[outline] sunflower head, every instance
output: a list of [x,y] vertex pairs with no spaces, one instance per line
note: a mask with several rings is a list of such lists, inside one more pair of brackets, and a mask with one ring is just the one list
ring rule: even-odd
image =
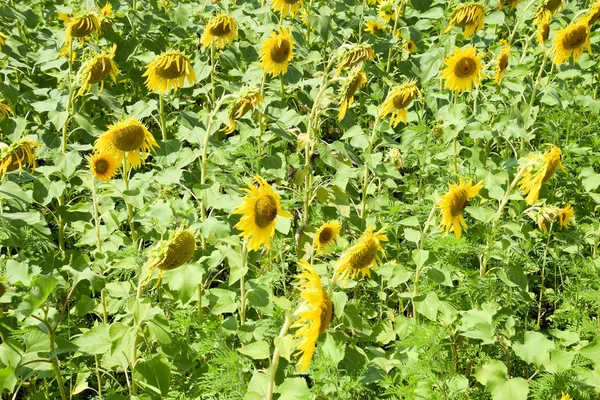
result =
[[563,392],[561,392],[561,399],[559,400],[573,400],[570,396],[570,395]]
[[519,185],[524,194],[527,194],[526,201],[529,206],[538,200],[540,190],[543,184],[549,181],[559,167],[564,171],[561,161],[561,157],[562,153],[559,147],[553,146],[548,152],[544,154],[535,153],[531,154],[526,158],[522,167],[525,169],[519,182]]
[[359,89],[364,86],[367,81],[366,76],[362,70],[358,67],[353,68],[348,77],[345,81],[343,87],[342,87],[340,103],[338,114],[338,120],[341,121],[345,116],[347,109],[353,104],[354,100],[354,96]]
[[18,169],[20,175],[24,166],[29,167],[34,171],[36,166],[36,153],[40,146],[38,143],[23,138],[14,142],[9,146],[0,147],[0,180],[4,178],[7,173],[14,171]]
[[390,113],[391,113],[390,124],[392,127],[396,127],[400,121],[406,123],[407,119],[407,110],[410,105],[417,96],[422,97],[421,93],[416,84],[416,80],[411,80],[403,84],[395,87],[388,95],[380,109],[380,115],[383,117]]
[[522,0],[499,0],[498,3],[499,10],[502,10],[505,5],[510,3],[512,9],[516,9],[518,5]]
[[281,26],[278,34],[271,30],[271,37],[267,38],[263,44],[259,52],[261,56],[261,60],[260,64],[266,74],[270,74],[274,77],[287,72],[289,62],[293,59],[293,53],[294,43],[291,36],[291,30],[288,31],[285,27]]
[[89,12],[78,15],[71,15],[62,13],[58,13],[59,18],[64,22],[66,31],[65,38],[65,42],[67,45],[72,38],[84,39],[90,36],[97,36],[100,31],[100,18],[94,13]]
[[366,21],[365,25],[365,29],[366,31],[372,33],[370,34],[375,34],[380,31],[385,31],[386,27],[386,25],[381,23],[379,20],[375,19],[370,19]]
[[112,21],[114,17],[113,8],[112,9],[112,4],[107,2],[104,7],[100,10],[99,15],[100,22],[102,26],[103,27],[107,27],[111,25],[112,25]]
[[446,68],[441,73],[442,77],[446,80],[444,87],[456,92],[471,91],[473,87],[481,85],[481,79],[487,78],[483,72],[483,66],[481,60],[483,54],[477,55],[475,47],[469,46],[464,49],[456,48],[451,56],[447,57],[445,61]]
[[3,44],[4,46],[4,39],[7,39],[8,37],[9,36],[2,34],[0,31],[0,49],[1,51]]
[[116,81],[116,77],[119,71],[116,65],[113,61],[116,49],[116,43],[112,48],[110,52],[103,52],[95,56],[82,65],[78,75],[80,81],[81,87],[77,94],[78,96],[90,91],[93,84],[100,83],[100,90],[102,91],[104,84],[104,80],[110,76],[115,83]]
[[327,252],[326,248],[331,246],[336,243],[336,242],[341,230],[341,223],[338,221],[330,221],[322,224],[320,228],[317,231],[314,238],[314,245],[319,253],[324,254]]
[[13,110],[11,106],[5,103],[4,99],[0,96],[0,122],[4,119],[9,116],[13,116],[14,114]]
[[196,232],[191,229],[183,229],[182,226],[176,230],[170,233],[168,240],[159,242],[152,255],[148,263],[149,274],[147,282],[151,280],[154,270],[159,269],[158,281],[154,287],[158,287],[163,271],[176,269],[185,264],[191,259],[195,252],[196,248]]
[[390,20],[395,17],[396,11],[397,10],[396,5],[395,5],[393,0],[384,0],[379,3],[378,10],[378,16],[383,19],[387,24]]
[[216,47],[219,49],[223,48],[227,45],[231,44],[237,36],[237,24],[234,18],[228,14],[224,14],[218,16],[212,17],[207,24],[201,37],[201,43],[203,47],[210,46],[213,41],[216,41]]
[[126,156],[127,164],[137,168],[141,165],[148,153],[153,151],[153,147],[158,147],[156,140],[143,124],[134,119],[128,119],[109,126],[107,130],[96,140],[94,148],[96,153],[103,153],[108,154],[122,161]]
[[170,50],[163,53],[157,57],[146,67],[146,71],[143,75],[146,79],[146,85],[148,89],[157,93],[164,93],[168,92],[172,89],[176,92],[178,89],[183,87],[186,79],[190,85],[196,82],[196,76],[191,63],[186,55],[178,51]]
[[383,233],[385,228],[373,233],[373,227],[369,226],[367,230],[362,235],[358,243],[353,246],[345,252],[340,259],[334,275],[334,281],[345,287],[349,279],[364,279],[365,275],[370,277],[371,270],[376,268],[380,253],[385,256],[385,252],[381,246],[381,242],[388,241],[387,237]]
[[497,83],[499,83],[507,69],[508,68],[511,49],[511,46],[506,43],[506,41],[501,41],[502,49],[496,61],[496,64],[494,80]]
[[441,200],[437,205],[441,212],[442,218],[441,228],[445,228],[446,236],[451,229],[459,240],[461,236],[461,226],[467,230],[466,222],[462,214],[468,203],[469,199],[476,197],[483,186],[482,182],[474,185],[471,180],[465,182],[463,178],[459,176],[459,181],[458,185],[449,184],[449,192],[441,196]]
[[229,106],[228,114],[229,116],[229,125],[223,128],[222,131],[229,134],[235,131],[236,127],[236,121],[240,119],[249,111],[255,108],[261,104],[263,99],[259,89],[254,87],[248,87],[243,89],[239,95]]
[[263,243],[269,249],[271,237],[275,234],[276,221],[277,215],[289,218],[291,214],[281,209],[280,201],[281,198],[263,178],[259,176],[254,177],[258,184],[258,187],[251,183],[247,182],[248,188],[243,190],[250,196],[242,199],[243,203],[234,210],[232,214],[241,214],[242,216],[235,228],[241,231],[240,235],[245,239],[249,240],[248,247],[251,250],[258,250]]
[[548,11],[553,15],[555,15],[564,8],[563,0],[540,0],[538,5],[537,7],[536,14],[537,14],[541,12]]
[[444,33],[449,32],[456,24],[464,28],[464,37],[467,38],[482,29],[484,24],[485,10],[482,4],[473,2],[470,2],[459,5],[454,11],[449,24]]
[[592,6],[583,18],[583,20],[587,23],[591,30],[591,26],[599,20],[600,20],[600,0],[597,0]]
[[354,46],[344,53],[341,58],[338,66],[335,71],[335,75],[338,76],[342,70],[354,67],[360,63],[364,62],[368,60],[373,60],[375,56],[374,52],[370,45],[366,44],[361,44]]
[[121,160],[112,154],[106,153],[94,153],[89,160],[90,166],[90,170],[92,174],[95,178],[100,179],[106,181],[110,181],[116,174],[120,166]]
[[413,41],[409,39],[405,39],[403,47],[408,51],[408,53],[412,54],[416,53],[418,49],[417,44]]
[[280,12],[283,18],[287,17],[289,14],[293,18],[304,5],[303,0],[273,0],[273,8],[275,12]]
[[560,208],[551,206],[543,207],[539,210],[537,217],[537,222],[538,226],[541,231],[546,231],[547,229],[546,225],[555,221],[559,222],[561,228],[568,228],[568,226],[574,217],[574,211],[571,205],[567,205],[566,207]]
[[561,64],[569,60],[570,57],[573,56],[573,62],[577,61],[586,49],[591,55],[590,34],[590,28],[586,20],[583,19],[576,23],[573,23],[561,30],[557,32],[556,37],[553,41],[552,53],[554,56],[554,64]]
[[550,32],[550,25],[552,18],[552,13],[549,11],[545,11],[538,14],[535,20],[534,24],[537,28],[536,27],[536,32],[537,42],[540,44],[545,44]]

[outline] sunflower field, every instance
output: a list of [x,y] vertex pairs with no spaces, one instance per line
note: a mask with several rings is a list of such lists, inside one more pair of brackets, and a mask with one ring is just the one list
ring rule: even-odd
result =
[[11,399],[228,399],[393,399],[600,400],[600,0],[79,0],[0,0],[0,399]]

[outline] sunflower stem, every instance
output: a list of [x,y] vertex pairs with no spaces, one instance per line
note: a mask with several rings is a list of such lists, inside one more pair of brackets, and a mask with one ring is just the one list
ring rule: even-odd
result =
[[202,302],[203,288],[202,284],[198,284],[197,287],[197,317],[200,318],[201,318],[202,314]]
[[[129,201],[124,198],[126,204],[128,215],[128,221],[130,226],[132,241],[134,245],[137,241],[137,236],[133,219],[133,208]],[[125,191],[128,192],[129,190],[129,166],[127,160],[127,154],[124,159],[123,174],[123,178],[125,187]]]
[[[259,156],[258,159],[258,164],[256,173],[259,174],[260,172],[260,157],[262,154],[262,136],[265,130],[264,113],[261,105],[261,111],[259,114],[259,126],[258,143],[258,147],[257,151]],[[262,78],[260,91],[261,99],[264,99],[264,91],[266,80],[266,74],[263,74],[263,78]]]
[[93,204],[94,220],[96,237],[97,245],[97,252],[100,253],[102,252],[101,238],[100,231],[100,222],[98,206],[98,202],[96,186],[96,181],[95,177],[91,174],[92,188],[92,198]]
[[283,99],[285,100],[285,85],[284,81],[283,74],[278,75],[280,76],[281,90],[281,94]]
[[[279,362],[280,353],[280,349],[275,344],[275,349],[271,361],[270,375],[268,387],[266,399],[271,400],[273,399],[273,394],[275,383],[275,378]],[[292,321],[289,311],[286,312],[284,323],[281,329],[278,337],[283,339],[287,333]]]
[[160,124],[163,142],[166,142],[167,140],[166,121],[164,111],[164,99],[162,94],[159,94],[159,104]]
[[549,52],[546,51],[544,54],[544,57],[540,68],[538,72],[537,77],[532,90],[532,93],[529,105],[529,107],[532,107],[535,101],[538,86],[540,82],[543,72],[545,66],[547,61]]
[[[417,265],[415,272],[415,278],[413,284],[413,295],[411,300],[413,308],[412,313],[413,318],[416,322],[417,317],[417,313],[416,306],[414,299],[418,296],[419,286],[419,279],[421,272],[419,265]],[[419,250],[423,250],[426,236],[429,228],[434,217],[436,208],[436,203],[434,202],[433,206],[424,225],[419,244]]]
[[211,67],[211,71],[210,75],[211,81],[211,104],[215,105],[216,98],[215,81],[214,77],[215,71],[215,63],[214,59],[215,51],[215,42],[214,39],[211,43],[210,57]]
[[99,368],[98,356],[96,355],[94,355],[95,363],[95,374],[97,379],[98,387],[98,395],[101,396],[102,396],[102,382],[100,373]]
[[553,222],[551,222],[547,234],[547,238],[544,251],[542,264],[541,279],[540,291],[539,295],[538,306],[537,325],[540,325],[542,310],[542,304],[544,288],[545,273],[545,269],[547,262],[547,257],[551,236],[553,226]]
[[69,64],[68,79],[69,93],[66,112],[67,111],[68,115],[67,119],[64,124],[62,130],[62,153],[66,155],[67,149],[67,141],[68,125],[71,114],[72,102],[74,90],[74,86],[72,81],[73,63],[73,38],[71,37],[69,41],[68,54],[68,66]]
[[245,271],[247,263],[248,245],[248,241],[244,239],[242,247],[242,252],[241,256],[242,258],[241,263],[241,267],[243,272],[240,279],[240,299],[241,303],[240,308],[240,325],[245,325],[246,302],[245,277],[247,271]]
[[419,173],[419,177],[418,198],[418,202],[420,202],[422,198],[422,194],[423,180],[425,174],[427,155],[430,137],[429,139],[429,133],[427,133],[425,139],[426,139],[424,145],[422,162],[421,163],[421,167]]
[[453,142],[453,159],[454,173],[458,175],[457,153],[457,145],[458,141],[457,139],[458,135],[454,137]]
[[[392,53],[394,46],[392,46],[388,51],[388,55],[386,68],[386,72],[389,73],[391,68],[391,63]],[[392,34],[392,37],[396,37],[397,27],[398,18],[399,16],[397,10],[396,10],[394,14],[394,22]]]
[[[369,175],[368,162],[366,157],[364,161],[365,167],[364,172],[362,192],[361,207],[361,213],[360,217],[364,219],[365,215],[367,198],[367,194],[369,183]],[[379,124],[380,117],[380,113],[378,111],[373,125],[370,139],[369,144],[368,150],[366,154],[370,156],[372,152],[375,138],[377,132],[377,128]]]

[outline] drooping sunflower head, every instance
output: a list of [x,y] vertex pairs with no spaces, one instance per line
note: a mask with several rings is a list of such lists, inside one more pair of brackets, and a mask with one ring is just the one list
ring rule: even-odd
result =
[[454,11],[448,26],[444,32],[445,33],[451,30],[456,24],[464,28],[464,37],[467,38],[482,29],[484,24],[485,10],[482,4],[473,2],[469,2],[458,6]]
[[450,184],[448,192],[441,196],[441,200],[437,205],[441,212],[442,220],[440,227],[445,229],[446,236],[451,229],[459,240],[461,236],[461,225],[466,231],[467,227],[466,222],[462,214],[468,203],[469,199],[476,197],[483,186],[482,182],[474,185],[471,180],[465,182],[463,178],[459,176],[459,185]]
[[584,50],[587,50],[590,54],[592,53],[590,41],[590,28],[586,20],[580,20],[579,22],[573,23],[561,30],[557,32],[555,39],[553,41],[552,54],[555,56],[553,62],[558,65],[568,61],[571,56],[573,56],[573,64],[582,56]]
[[511,46],[506,43],[503,39],[500,44],[503,46],[501,51],[496,61],[496,64],[494,80],[497,83],[499,83],[507,69],[508,68],[511,49]]
[[237,23],[231,15],[227,14],[212,17],[207,24],[201,37],[201,43],[204,48],[210,46],[213,41],[216,41],[216,48],[221,49],[227,45],[231,44],[237,36]]
[[322,224],[315,234],[314,241],[314,247],[316,247],[318,253],[324,254],[327,252],[326,248],[331,246],[336,243],[336,242],[341,230],[341,223],[338,221],[330,221]]
[[104,7],[100,10],[99,14],[99,18],[101,26],[103,27],[107,27],[111,25],[112,25],[112,21],[114,17],[113,8],[112,9],[112,4],[107,2]]
[[186,79],[190,85],[196,82],[196,76],[191,63],[186,55],[178,51],[170,50],[161,54],[157,57],[146,67],[146,72],[141,76],[146,77],[146,85],[149,90],[162,94],[168,92],[173,89],[175,93],[178,89],[183,87]]
[[380,115],[383,117],[390,113],[391,113],[390,126],[395,127],[399,124],[400,120],[406,124],[408,108],[416,97],[422,97],[421,93],[416,84],[416,80],[411,80],[403,84],[395,87],[388,95],[380,109]]
[[397,9],[395,4],[393,0],[384,0],[379,3],[378,10],[378,16],[384,20],[387,24],[393,18],[395,18],[396,10]]
[[550,12],[553,17],[555,15],[564,8],[563,0],[539,0],[539,3],[537,7],[535,13],[537,17],[541,13]]
[[23,138],[13,142],[10,146],[4,145],[0,148],[0,180],[4,179],[7,173],[14,171],[18,169],[21,175],[23,167],[30,167],[34,172],[36,165],[36,153],[40,146],[37,142],[31,141]]
[[126,157],[127,167],[130,165],[137,169],[145,159],[147,154],[153,151],[158,145],[156,141],[152,135],[142,123],[134,119],[128,119],[109,126],[107,130],[96,140],[94,147],[94,152],[99,153],[108,154],[122,161]]
[[291,214],[283,210],[280,203],[281,198],[266,181],[265,179],[259,176],[255,176],[254,178],[258,184],[258,187],[248,181],[248,189],[243,189],[249,196],[242,199],[243,203],[234,210],[232,214],[243,214],[235,228],[241,231],[240,236],[249,241],[248,246],[249,250],[258,250],[263,243],[269,249],[271,237],[275,234],[276,220],[278,216],[290,218]]
[[367,81],[365,73],[358,67],[353,68],[345,82],[342,88],[341,95],[340,104],[338,114],[338,120],[341,121],[345,116],[348,108],[353,104],[354,100],[354,96],[358,90],[364,86]]
[[236,127],[236,121],[240,119],[249,111],[260,105],[263,99],[260,90],[255,87],[248,87],[243,89],[237,98],[230,104],[228,113],[229,117],[229,125],[225,126],[222,131],[229,134],[235,131]]
[[545,44],[549,36],[550,30],[550,25],[552,18],[552,13],[549,11],[545,11],[538,14],[535,20],[534,24],[537,28],[536,29],[536,36],[538,44]]
[[78,96],[90,91],[93,84],[100,83],[100,91],[102,91],[104,86],[104,80],[110,76],[115,83],[116,81],[116,77],[119,72],[119,70],[114,62],[114,57],[116,49],[116,43],[112,48],[110,52],[103,52],[93,57],[83,64],[79,72],[79,78],[81,87],[77,94]]
[[441,73],[442,77],[446,80],[444,87],[456,92],[471,91],[473,87],[481,85],[481,79],[487,78],[483,72],[483,65],[481,61],[483,54],[477,55],[475,46],[467,46],[464,50],[457,47],[451,56],[447,57],[445,61],[446,68]]
[[100,18],[95,13],[87,12],[79,15],[73,15],[61,13],[58,13],[59,18],[64,22],[66,31],[65,34],[65,43],[67,46],[71,39],[74,38],[84,39],[90,36],[98,36],[100,29]]
[[533,153],[528,156],[524,161],[522,168],[525,168],[519,183],[520,188],[527,196],[525,200],[529,206],[538,200],[540,191],[543,184],[549,181],[559,167],[564,171],[561,161],[562,152],[558,146],[553,146],[546,154]]
[[345,252],[340,259],[334,275],[334,282],[339,283],[342,287],[346,286],[349,279],[364,279],[365,275],[370,277],[371,270],[376,268],[380,253],[385,256],[385,253],[380,243],[389,239],[383,233],[385,228],[373,233],[373,227],[369,226],[357,243]]
[[583,20],[587,23],[591,30],[592,25],[596,23],[600,18],[600,0],[597,0],[588,11],[584,17],[583,16]]
[[154,287],[158,287],[163,271],[176,269],[189,262],[196,250],[196,232],[191,229],[183,229],[182,225],[175,231],[170,232],[168,240],[159,242],[147,264],[149,271],[147,282],[151,280],[154,270],[159,269],[158,280]]
[[370,45],[366,44],[359,44],[361,45],[356,45],[351,48],[342,55],[338,66],[335,71],[335,75],[338,76],[342,70],[354,67],[360,63],[364,62],[368,60],[373,60],[375,56],[374,52]]
[[287,17],[289,14],[293,18],[304,5],[304,0],[273,0],[273,8],[275,12],[280,12],[283,18]]
[[294,334],[295,338],[300,338],[300,343],[297,348],[296,356],[300,356],[297,363],[299,370],[304,371],[309,367],[318,337],[327,330],[333,319],[333,304],[327,291],[323,288],[320,277],[313,267],[304,260],[302,260],[298,263],[304,268],[297,277],[300,281],[299,291],[302,301],[297,312],[298,318],[291,326],[291,328],[298,328]]
[[374,19],[370,19],[366,21],[365,25],[365,29],[366,31],[372,33],[370,34],[375,34],[380,31],[385,31],[386,27],[387,26],[379,21],[380,20]]
[[113,154],[105,153],[96,153],[91,156],[89,160],[90,166],[90,170],[92,174],[95,178],[100,179],[106,181],[110,181],[116,174],[119,168],[121,163],[121,159],[117,158]]
[[5,101],[1,96],[0,98],[0,121],[1,121],[10,115],[14,115],[14,112],[11,106],[5,103]]
[[291,29],[288,31],[285,27],[281,26],[278,34],[271,30],[271,37],[267,38],[263,44],[259,52],[261,55],[261,62],[260,64],[264,71],[274,77],[287,72],[289,62],[293,59],[293,53],[294,43],[291,34]]
[[547,231],[547,223],[553,223],[554,221],[558,221],[560,225],[561,229],[568,228],[568,226],[574,217],[574,211],[571,205],[567,205],[566,207],[561,208],[552,206],[542,207],[539,211],[537,217],[537,222],[538,226],[541,231]]
[[3,44],[4,46],[4,39],[7,39],[8,37],[9,36],[2,34],[0,31],[0,49],[1,51]]
[[502,10],[505,5],[510,3],[512,8],[512,9],[516,9],[518,5],[522,0],[499,0],[498,3],[499,10]]

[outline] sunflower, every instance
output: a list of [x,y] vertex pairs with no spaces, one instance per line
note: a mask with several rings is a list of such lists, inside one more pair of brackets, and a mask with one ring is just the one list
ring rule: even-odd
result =
[[354,95],[367,81],[366,75],[364,73],[359,67],[355,67],[351,72],[348,77],[345,81],[343,87],[342,87],[340,104],[338,114],[338,120],[341,121],[345,116],[348,108],[353,104],[354,100]]
[[36,166],[36,153],[40,146],[38,143],[23,138],[14,142],[9,146],[4,144],[0,149],[0,180],[4,179],[5,175],[10,172],[14,171],[18,169],[20,175],[24,166],[29,167],[34,171]]
[[90,170],[94,177],[105,181],[109,181],[115,176],[120,165],[121,160],[112,154],[106,153],[94,153],[89,160],[90,164]]
[[100,10],[99,15],[100,22],[102,25],[106,24],[110,24],[112,19],[114,18],[113,7],[112,9],[112,4],[107,2],[104,7]]
[[228,14],[216,16],[211,18],[205,28],[201,38],[201,43],[203,47],[208,47],[213,41],[217,41],[216,48],[221,49],[227,45],[232,43],[237,36],[237,24],[234,18]]
[[299,10],[299,9],[303,8],[304,4],[303,0],[273,0],[273,7],[274,11],[280,12],[283,18],[287,17],[290,14],[292,18],[295,17]]
[[448,26],[444,32],[445,33],[449,32],[456,24],[465,28],[464,33],[464,37],[467,38],[482,29],[484,24],[485,10],[481,4],[472,2],[458,6],[454,11]]
[[116,76],[119,72],[119,70],[113,61],[117,45],[115,44],[109,53],[104,52],[100,53],[83,64],[79,72],[79,75],[81,87],[77,94],[77,96],[81,95],[89,91],[94,83],[100,83],[100,91],[102,91],[104,86],[104,80],[110,76],[116,84]]
[[570,396],[570,395],[563,392],[561,392],[561,396],[562,395],[560,400],[573,400]]
[[378,9],[378,13],[377,15],[381,18],[387,23],[395,16],[396,12],[396,7],[393,0],[384,0],[379,4]]
[[588,11],[587,13],[583,18],[590,28],[591,30],[591,26],[599,20],[600,20],[600,0],[597,0]]
[[360,63],[369,60],[373,60],[375,56],[373,49],[367,44],[361,44],[355,46],[343,54],[340,63],[335,71],[335,75],[338,76],[342,70],[354,67]]
[[261,61],[260,65],[266,73],[270,73],[272,77],[274,77],[287,72],[289,62],[292,60],[294,43],[291,36],[291,30],[288,31],[285,27],[281,26],[279,35],[272,31],[271,32],[271,37],[267,38],[259,52],[261,55]]
[[303,371],[308,368],[313,355],[316,343],[319,336],[327,330],[333,318],[333,305],[328,294],[322,287],[321,280],[319,276],[312,266],[308,264],[305,260],[300,260],[299,265],[303,267],[302,272],[296,276],[301,282],[299,288],[300,292],[300,296],[303,300],[296,314],[300,315],[290,328],[300,328],[294,333],[294,337],[300,338],[300,343],[297,348],[296,356],[300,356],[297,363],[299,370]]
[[552,16],[556,15],[556,14],[564,8],[563,0],[542,0],[539,5],[536,11],[536,16],[540,15],[539,14],[547,11],[551,13]]
[[370,34],[375,34],[379,31],[385,31],[386,26],[376,19],[370,19],[366,21],[365,31],[372,33]]
[[411,54],[415,54],[418,49],[418,48],[415,42],[409,39],[405,39],[403,47]]
[[406,123],[407,119],[407,110],[410,105],[416,96],[422,97],[421,93],[416,84],[416,80],[411,80],[401,85],[397,86],[389,93],[380,110],[380,115],[383,117],[391,112],[390,124],[393,128],[397,126],[400,121]]
[[541,13],[536,17],[534,24],[537,28],[537,40],[538,44],[545,44],[549,36],[550,30],[550,25],[552,18],[552,14],[549,10],[545,12]]
[[376,268],[378,260],[380,261],[378,253],[381,252],[384,257],[385,253],[379,242],[388,241],[387,237],[383,233],[385,228],[373,233],[373,227],[369,226],[367,230],[362,235],[358,243],[348,249],[338,262],[338,265],[334,274],[334,282],[340,282],[341,286],[345,286],[348,280],[357,278],[362,279],[366,276],[370,276],[371,270]]
[[393,165],[395,169],[399,171],[403,169],[405,164],[403,155],[402,154],[398,148],[392,148],[386,156],[387,160],[391,162]]
[[229,124],[221,130],[228,135],[236,130],[236,121],[242,118],[247,112],[261,104],[262,100],[263,100],[260,91],[255,88],[247,88],[242,90],[242,93],[230,104],[228,113],[229,117]]
[[445,228],[446,236],[452,228],[456,238],[460,239],[461,235],[461,225],[466,230],[467,226],[462,213],[467,205],[470,198],[476,197],[483,186],[481,182],[473,186],[471,179],[467,184],[460,176],[458,185],[449,184],[449,192],[441,196],[441,200],[437,205],[440,209],[442,216],[441,228]]
[[342,225],[339,221],[328,221],[330,222],[323,223],[316,233],[314,239],[313,246],[317,248],[317,252],[323,254],[327,252],[324,248],[335,244],[340,233]]
[[446,68],[441,73],[442,77],[446,80],[444,87],[456,92],[471,91],[473,86],[480,86],[481,80],[487,78],[482,71],[483,67],[481,60],[484,54],[476,55],[476,47],[469,46],[464,50],[457,47],[451,56],[447,57],[445,61]]
[[269,249],[271,237],[275,234],[276,220],[278,215],[283,217],[290,218],[291,214],[281,209],[280,198],[281,198],[263,178],[259,176],[255,176],[254,178],[260,186],[257,187],[248,181],[248,189],[242,189],[250,196],[243,199],[243,203],[234,210],[232,214],[243,214],[235,228],[243,232],[239,235],[245,239],[249,239],[248,249],[253,250],[258,250],[263,242]]
[[1,121],[10,115],[14,115],[13,109],[7,103],[6,105],[1,97],[0,100],[0,121]]
[[89,36],[98,36],[100,29],[100,18],[94,13],[86,13],[76,16],[59,12],[58,15],[65,25],[66,29],[65,38],[65,45],[67,46],[72,38],[79,38],[83,40]]
[[503,47],[497,59],[496,64],[494,80],[497,83],[499,83],[507,69],[508,68],[511,49],[511,46],[507,44],[507,42],[501,39],[500,43]]
[[585,20],[580,20],[579,22],[571,24],[565,28],[557,32],[555,39],[553,41],[553,46],[551,51],[554,56],[554,63],[558,65],[568,61],[571,56],[573,56],[573,64],[577,61],[586,49],[590,55],[591,54],[590,35],[590,30],[589,26]]
[[186,77],[190,85],[196,82],[196,76],[192,66],[188,58],[182,52],[171,50],[163,53],[157,57],[146,67],[146,71],[142,76],[146,76],[146,85],[148,89],[157,93],[166,93],[172,89],[176,92],[178,89],[183,87]]
[[520,189],[527,195],[526,202],[529,205],[537,201],[541,187],[544,183],[548,182],[559,166],[564,171],[561,161],[561,152],[560,148],[556,146],[552,146],[552,148],[545,154],[534,153],[529,155],[526,159],[524,164],[526,168],[519,183]]
[[95,153],[107,154],[120,160],[126,159],[127,164],[137,169],[145,159],[146,155],[150,152],[152,152],[154,147],[159,147],[153,136],[142,123],[134,119],[128,119],[110,126],[95,142],[94,149]]
[[152,255],[147,265],[149,270],[148,276],[146,284],[151,280],[155,270],[159,269],[157,281],[153,288],[156,288],[160,283],[163,271],[176,269],[185,264],[191,259],[195,252],[196,248],[196,231],[189,229],[184,229],[181,227],[175,231],[170,233],[168,240],[159,242]]
[[506,4],[510,3],[512,8],[515,9],[516,9],[518,5],[522,0],[499,0],[498,3],[499,10],[502,10],[505,4]]
[[7,39],[8,37],[9,36],[2,34],[0,31],[0,49],[1,51],[3,44],[4,46],[4,39]]
[[563,228],[567,228],[569,224],[574,218],[574,211],[571,205],[566,205],[568,206],[562,208],[554,207],[544,207],[539,211],[537,219],[537,223],[541,231],[547,231],[546,224],[551,223],[557,220],[559,221],[561,229]]

